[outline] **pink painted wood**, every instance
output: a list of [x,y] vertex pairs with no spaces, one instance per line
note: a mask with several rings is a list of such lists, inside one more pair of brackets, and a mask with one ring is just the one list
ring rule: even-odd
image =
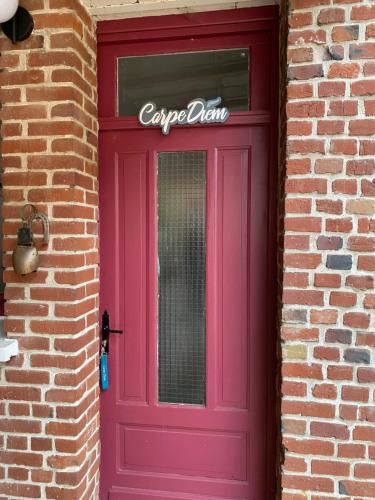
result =
[[[150,29],[157,40],[132,47],[131,25],[141,40],[147,25],[146,21],[99,23],[99,83],[101,108],[100,162],[101,310],[109,309],[113,328],[124,328],[124,336],[111,336],[109,359],[110,389],[101,395],[101,499],[122,500],[190,500],[247,499],[260,500],[274,498],[274,449],[275,431],[273,394],[274,374],[274,298],[275,294],[274,253],[275,146],[270,139],[276,136],[274,86],[268,79],[274,61],[274,10],[264,9],[270,19],[256,22],[263,28],[257,31],[252,23],[253,9],[240,19],[237,12],[211,15],[217,34],[194,43],[194,49],[228,46],[251,46],[254,64],[259,68],[259,82],[255,77],[256,68],[251,70],[252,106],[248,113],[237,113],[225,126],[175,127],[169,136],[163,136],[158,128],[141,129],[132,119],[116,118],[113,105],[116,92],[113,71],[116,58],[121,54],[167,52],[189,48],[186,40],[174,40],[174,29],[199,31],[202,23],[175,16],[167,18],[166,23],[173,36],[171,40],[164,31]],[[159,403],[157,399],[157,349],[156,180],[158,151],[207,151],[207,290],[206,295],[207,317],[207,402],[205,407]],[[230,37],[231,30],[236,32],[243,21],[253,28]],[[207,14],[196,19],[204,19],[206,32],[213,29]],[[125,45],[113,39],[116,29],[120,40],[125,36],[131,40]]]

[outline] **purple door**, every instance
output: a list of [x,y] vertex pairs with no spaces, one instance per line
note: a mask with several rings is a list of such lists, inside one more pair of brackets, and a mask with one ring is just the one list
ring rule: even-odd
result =
[[[273,174],[270,113],[233,113],[224,125],[175,126],[167,136],[157,128],[142,128],[133,121],[102,120],[99,145],[100,180],[101,312],[108,309],[112,328],[125,330],[123,335],[110,335],[109,363],[109,389],[101,393],[101,500],[165,500],[274,499],[273,426],[269,417],[272,379],[274,339],[272,332],[274,308],[273,249]],[[102,93],[106,87],[107,75],[100,73]]]

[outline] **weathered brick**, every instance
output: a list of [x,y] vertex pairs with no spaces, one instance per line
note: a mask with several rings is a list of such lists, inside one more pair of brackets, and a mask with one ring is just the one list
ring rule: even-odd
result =
[[343,239],[340,237],[333,236],[329,237],[325,236],[320,236],[317,240],[317,248],[320,250],[338,250],[342,248],[343,244]]
[[351,343],[352,339],[352,331],[347,329],[346,329],[331,328],[326,330],[325,338],[326,342],[334,343],[349,344]]
[[348,270],[352,268],[352,256],[350,255],[336,255],[332,254],[327,256],[326,265],[327,268],[331,269]]
[[344,359],[349,362],[358,363],[362,363],[369,364],[370,362],[370,353],[369,351],[364,349],[360,349],[350,348],[351,349],[346,349],[344,353]]

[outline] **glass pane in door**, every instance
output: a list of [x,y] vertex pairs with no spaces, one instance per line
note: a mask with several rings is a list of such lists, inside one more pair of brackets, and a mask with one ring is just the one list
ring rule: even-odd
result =
[[157,194],[158,198],[158,369],[158,385],[159,401],[167,403],[205,404],[206,394],[206,154],[203,150],[194,152],[167,152],[159,153],[158,158]]
[[249,107],[249,50],[244,48],[222,50],[141,56],[122,57],[118,59],[118,116],[125,116],[137,115],[144,104],[149,101],[154,102],[158,109],[164,107],[171,109],[183,109],[194,98],[214,99],[218,97],[222,98],[222,106],[226,106],[230,111],[247,111]]

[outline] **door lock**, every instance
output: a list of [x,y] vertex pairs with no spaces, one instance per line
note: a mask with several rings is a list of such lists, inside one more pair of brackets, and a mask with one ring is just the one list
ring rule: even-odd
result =
[[110,333],[121,334],[124,332],[121,330],[110,329],[110,319],[107,310],[105,310],[102,316],[102,327],[101,331],[102,343],[102,352],[108,353],[109,351],[109,335]]

